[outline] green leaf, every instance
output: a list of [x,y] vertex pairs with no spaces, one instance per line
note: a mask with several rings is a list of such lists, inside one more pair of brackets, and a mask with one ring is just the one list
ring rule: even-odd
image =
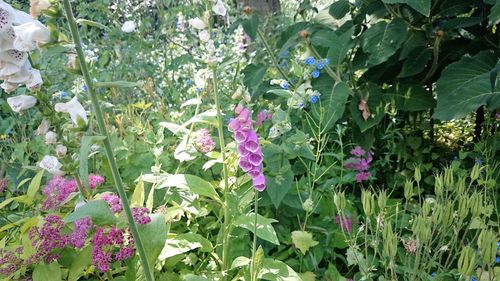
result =
[[433,96],[431,92],[426,90],[422,86],[417,84],[411,85],[398,84],[388,90],[387,94],[384,94],[384,101],[389,102],[394,101],[397,109],[404,111],[421,111],[430,109],[436,107],[436,101]]
[[[334,85],[330,84],[325,88],[323,87],[319,87],[315,84],[316,88],[325,89],[320,91],[321,95],[319,101],[315,104],[312,105],[312,113],[316,120],[320,120],[320,126],[322,130],[327,130],[333,127],[339,119],[343,116],[346,106],[350,92],[348,85],[344,82],[336,82]],[[329,85],[331,89],[328,88]]]
[[370,83],[366,88],[362,89],[363,96],[367,101],[371,116],[366,120],[363,118],[362,113],[359,109],[359,105],[361,98],[359,95],[355,95],[352,100],[350,105],[351,109],[351,114],[352,118],[358,126],[361,132],[362,133],[366,131],[381,122],[385,114],[385,112],[383,100],[383,96],[378,86]]
[[153,270],[156,261],[158,257],[162,251],[166,242],[167,236],[167,229],[163,215],[157,214],[150,214],[151,222],[147,224],[138,225],[138,229],[141,236],[149,263],[151,270]]
[[175,187],[187,189],[194,193],[199,195],[208,197],[217,201],[217,202],[221,202],[219,197],[213,186],[208,182],[201,178],[193,175],[181,174],[177,174],[173,175],[169,175],[165,176],[163,180],[157,189],[168,187]]
[[96,87],[105,88],[126,88],[137,87],[141,86],[140,83],[136,82],[124,81],[109,81],[107,82],[97,82],[94,84]]
[[40,170],[31,181],[27,190],[27,196],[33,199],[35,195],[39,189],[41,184],[41,180],[43,176],[44,172],[44,170]]
[[133,194],[130,201],[131,205],[136,206],[142,207],[144,205],[145,195],[144,187],[144,183],[142,179],[139,179],[139,181],[135,187]]
[[304,231],[293,231],[291,234],[293,245],[301,251],[304,256],[310,248],[315,246],[319,243],[313,239],[311,233]]
[[112,224],[116,222],[116,218],[110,209],[108,203],[102,200],[93,200],[86,203],[67,216],[64,220],[66,223],[70,223],[82,218],[89,217],[91,218],[93,223],[97,225],[108,225]]
[[88,159],[90,150],[92,145],[97,142],[100,141],[104,140],[106,138],[103,136],[83,136],[82,138],[80,150],[80,160],[79,175],[84,187],[89,188],[89,184],[88,179],[89,178],[88,171]]
[[500,22],[500,1],[497,0],[496,3],[491,9],[490,13],[488,17],[490,26],[493,26]]
[[430,15],[431,4],[431,0],[382,0],[382,2],[389,4],[399,4],[397,3],[405,4],[409,5],[409,6],[423,15],[427,17],[431,16]]
[[244,76],[243,82],[246,87],[251,90],[252,93],[256,90],[261,83],[264,76],[268,68],[268,65],[262,64],[249,64],[241,71]]
[[362,34],[362,48],[364,52],[369,54],[368,63],[370,66],[377,65],[386,61],[399,49],[407,37],[407,27],[405,22],[400,18],[396,18],[389,23],[383,21],[379,22],[372,26]]
[[428,44],[425,32],[421,31],[416,31],[412,30],[409,34],[408,38],[404,43],[401,49],[400,55],[399,58],[401,60],[407,59],[410,53],[411,52],[415,49],[419,47],[424,47]]
[[309,143],[309,138],[303,131],[296,130],[296,133],[285,140],[282,145],[283,150],[287,153],[289,158],[293,158],[300,157],[312,160],[314,160],[315,156]]
[[213,247],[209,240],[198,234],[192,233],[188,233],[182,234],[167,239],[163,248],[158,258],[161,262],[166,259],[198,248],[203,252],[211,252],[213,249]]
[[214,110],[211,109],[194,116],[183,124],[182,123],[182,127],[187,128],[188,125],[200,123],[203,124],[207,124],[216,127],[218,126],[217,114],[218,113]]
[[61,270],[59,265],[57,261],[50,264],[41,263],[36,266],[33,271],[32,277],[34,281],[45,281],[49,280],[54,281],[62,280],[61,275]]
[[69,274],[68,281],[76,281],[83,275],[84,271],[87,267],[91,265],[91,260],[92,250],[91,246],[87,246],[77,253],[69,270]]
[[204,277],[198,276],[192,274],[188,274],[182,277],[182,279],[184,281],[209,281],[208,279]]
[[248,18],[242,21],[242,26],[245,32],[252,40],[253,41],[255,40],[257,35],[259,23],[259,19],[257,14],[253,14],[251,18]]
[[258,278],[271,281],[302,281],[299,275],[288,265],[281,261],[269,258],[265,258],[262,265],[262,268],[258,274]]
[[440,78],[436,83],[437,101],[437,108],[432,118],[443,120],[448,120],[461,118],[485,104],[488,108],[493,109],[500,107],[500,92],[498,86],[492,93],[491,88],[490,73],[498,61],[498,57],[495,53],[487,51],[483,51],[472,57],[468,56],[463,57],[460,61],[448,65],[443,71]]
[[342,63],[346,56],[349,51],[353,46],[352,37],[354,31],[354,27],[341,34],[337,32],[323,30],[318,32],[314,33],[311,39],[313,44],[329,48],[329,49],[326,57],[330,59],[330,63],[332,66],[336,66]]
[[270,198],[275,208],[278,208],[282,201],[289,191],[293,186],[293,179],[294,175],[289,165],[282,167],[280,174],[272,176],[266,175],[266,191]]
[[[267,218],[262,216],[259,213],[257,216],[257,236],[260,238],[272,243],[276,245],[280,244],[275,231],[271,223],[278,222],[277,220]],[[255,213],[248,213],[250,214],[241,215],[235,220],[234,224],[235,226],[245,228],[253,233],[255,228]]]
[[409,53],[408,57],[403,64],[402,69],[397,78],[402,78],[412,76],[419,73],[424,69],[432,55],[432,51],[429,48],[421,46],[423,47],[418,47],[413,50]]
[[349,1],[347,0],[341,0],[333,3],[329,8],[329,14],[333,17],[337,19],[341,19],[342,18],[349,12],[350,8]]
[[110,29],[106,26],[100,23],[93,21],[85,19],[77,19],[76,21],[78,24],[90,26],[97,27],[103,29],[108,30]]

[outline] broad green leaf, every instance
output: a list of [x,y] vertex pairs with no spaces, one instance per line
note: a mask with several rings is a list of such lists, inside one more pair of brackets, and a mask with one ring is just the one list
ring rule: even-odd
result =
[[329,14],[333,17],[337,19],[341,19],[342,18],[348,13],[350,9],[350,5],[348,0],[341,0],[333,3],[329,8]]
[[81,143],[80,152],[80,160],[79,175],[84,187],[89,188],[88,176],[88,159],[90,150],[92,145],[97,142],[100,141],[104,140],[106,138],[103,136],[83,136]]
[[289,191],[293,186],[293,179],[294,175],[289,164],[285,166],[283,166],[280,173],[272,176],[266,175],[266,191],[276,209],[279,207],[282,201]]
[[459,61],[448,65],[443,71],[440,78],[436,83],[437,101],[437,108],[432,118],[443,120],[448,120],[461,118],[485,104],[488,108],[493,109],[500,107],[500,91],[498,87],[492,93],[490,77],[490,73],[497,63],[499,58],[495,53],[487,51],[483,51],[474,56],[465,56]]
[[422,87],[423,86],[417,84],[411,85],[398,84],[388,90],[388,91],[384,96],[384,100],[387,102],[395,102],[396,108],[403,111],[421,111],[430,109],[436,107],[436,101],[432,95],[433,94]]
[[186,128],[189,126],[188,125],[200,123],[205,124],[211,125],[215,127],[217,127],[218,126],[217,113],[215,110],[211,109],[194,116],[182,125],[182,127]]
[[78,24],[90,26],[97,27],[103,29],[108,30],[110,29],[106,26],[100,23],[93,21],[85,19],[77,19],[76,21]]
[[34,281],[57,281],[62,280],[61,274],[61,270],[59,265],[57,261],[50,264],[40,263],[34,268],[32,276],[33,280]]
[[268,68],[268,66],[264,64],[249,64],[241,71],[244,76],[243,82],[246,87],[251,90],[252,93],[256,90],[261,83],[264,76]]
[[309,138],[304,132],[297,130],[296,133],[285,140],[282,145],[283,151],[288,154],[288,158],[293,158],[300,157],[312,160],[314,160],[315,156],[309,143]]
[[385,112],[382,93],[377,85],[373,84],[368,84],[366,88],[362,90],[362,96],[367,100],[369,110],[371,114],[369,118],[365,120],[362,115],[362,111],[359,110],[359,105],[361,99],[359,95],[355,95],[351,101],[351,114],[352,118],[358,126],[361,132],[362,133],[376,125],[381,122],[384,116],[385,116]]
[[107,88],[122,88],[139,87],[140,85],[141,84],[137,82],[123,81],[110,81],[108,82],[97,82],[94,84],[96,87]]
[[150,214],[151,222],[147,224],[142,225],[138,225],[138,229],[145,249],[151,270],[154,268],[154,265],[164,246],[166,242],[167,236],[167,229],[163,215],[157,214]]
[[355,28],[351,28],[343,33],[341,33],[328,30],[321,30],[313,34],[311,41],[314,45],[316,45],[328,48],[327,58],[329,58],[332,66],[336,66],[342,63],[346,56],[348,52],[353,46],[352,37]]
[[193,143],[188,141],[188,134],[184,135],[174,151],[174,158],[180,161],[181,162],[185,162],[190,161],[196,159],[196,155],[197,151],[193,144],[191,144]]
[[281,261],[269,258],[265,258],[262,265],[262,268],[259,273],[258,278],[271,281],[302,281],[299,275],[288,265]]
[[[256,233],[258,237],[272,243],[276,245],[280,244],[275,231],[271,224],[278,221],[276,220],[267,218],[262,216],[259,214],[257,216],[257,233]],[[241,215],[235,220],[234,225],[240,227],[247,229],[253,233],[255,228],[255,213],[248,213],[250,214]]]
[[39,189],[41,184],[41,180],[43,176],[44,172],[44,170],[40,170],[31,181],[28,187],[27,192],[27,196],[33,199],[36,193]]
[[[321,93],[320,99],[317,103],[312,105],[312,113],[320,126],[321,130],[328,130],[334,126],[344,113],[350,92],[348,85],[344,82],[337,82],[334,84],[324,84],[320,86],[315,84],[315,88],[319,89]],[[331,81],[330,79],[324,78],[325,79],[320,81]]]
[[408,57],[403,64],[402,69],[397,78],[402,78],[412,76],[418,74],[423,71],[429,60],[431,58],[432,52],[429,48],[425,47],[417,47],[409,53]]
[[255,40],[257,35],[259,23],[259,19],[257,14],[253,14],[252,17],[251,17],[242,21],[242,26],[245,32],[252,40],[253,41]]
[[406,4],[420,13],[425,16],[428,17],[430,16],[431,2],[431,0],[381,0],[385,3],[390,4],[397,4],[401,3],[402,4]]
[[158,258],[161,261],[174,256],[199,248],[203,252],[211,252],[213,249],[213,247],[209,240],[198,234],[192,233],[183,234],[177,235],[167,239],[163,248]]
[[91,265],[91,260],[92,250],[91,246],[87,246],[80,251],[78,251],[69,270],[69,272],[68,281],[77,281],[81,276],[86,268]]
[[109,204],[102,200],[93,200],[86,203],[67,216],[64,220],[66,223],[70,223],[82,218],[89,217],[91,218],[93,223],[97,225],[108,225],[112,224],[116,222],[116,218],[110,209]]
[[199,195],[208,197],[213,199],[219,202],[221,202],[219,197],[213,186],[208,182],[201,178],[193,175],[181,174],[176,174],[174,175],[167,175],[162,182],[157,188],[158,189],[169,187],[173,187],[184,188],[189,190],[194,193]]
[[168,129],[170,131],[175,135],[179,133],[182,134],[186,134],[190,131],[189,130],[185,128],[185,127],[174,123],[164,122],[160,122],[159,125],[163,127]]
[[131,205],[142,207],[144,204],[145,196],[144,185],[144,181],[141,179],[139,179],[139,181],[135,187],[133,194],[130,201]]
[[406,59],[413,50],[419,47],[424,47],[428,44],[425,32],[421,31],[415,31],[413,30],[409,32],[409,35],[407,40],[406,40],[401,48],[399,59],[402,60]]
[[208,281],[210,280],[204,277],[191,274],[188,274],[182,277],[182,281]]
[[235,258],[232,263],[231,268],[232,269],[241,267],[249,265],[251,263],[251,259],[247,257],[241,256],[236,258]]
[[488,17],[490,26],[493,26],[500,22],[500,1],[497,0],[495,5],[491,8],[490,13]]
[[314,240],[311,233],[304,231],[293,231],[291,234],[293,244],[301,251],[304,256],[310,248],[315,246],[318,245],[318,242]]
[[399,49],[407,37],[407,27],[405,22],[400,18],[395,18],[389,23],[382,21],[377,23],[364,32],[362,36],[362,48],[364,52],[370,54],[367,62],[369,66],[377,65],[386,61]]

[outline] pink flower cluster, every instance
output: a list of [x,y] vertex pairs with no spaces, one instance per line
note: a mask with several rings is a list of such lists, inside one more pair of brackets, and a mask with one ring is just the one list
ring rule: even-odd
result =
[[152,221],[149,215],[149,210],[148,208],[140,207],[134,207],[132,210],[134,221],[138,224],[147,224]]
[[342,220],[340,216],[336,216],[335,219],[335,223],[338,224],[343,231],[347,231],[348,233],[352,233],[352,220],[348,217],[344,217]]
[[92,240],[93,247],[92,252],[92,262],[101,272],[107,272],[110,268],[110,264],[114,261],[120,261],[131,258],[134,254],[134,241],[129,229],[119,229],[113,226],[108,231],[103,227],[98,228]]
[[4,178],[0,179],[0,193],[2,193],[7,189],[8,185],[8,180],[7,178]]
[[235,110],[236,116],[229,124],[229,130],[233,132],[234,138],[238,144],[238,151],[240,155],[239,166],[251,176],[254,188],[261,192],[266,189],[266,180],[262,171],[263,165],[263,154],[259,144],[259,140],[257,134],[253,128],[250,110],[240,105],[238,105]]
[[64,226],[64,223],[58,215],[49,215],[44,219],[44,223],[41,228],[35,227],[31,228],[29,233],[29,237],[32,242],[32,246],[36,249],[36,253],[28,259],[30,264],[33,264],[43,258],[46,263],[50,263],[60,257],[59,253],[56,253],[55,250],[64,248],[69,242],[69,234],[63,234],[62,230]]
[[213,151],[215,148],[215,144],[208,130],[204,128],[200,129],[195,132],[194,145],[198,151],[202,152],[203,153],[207,153]]
[[351,152],[352,156],[348,159],[344,165],[344,168],[349,169],[356,170],[356,182],[360,183],[370,178],[371,174],[369,170],[371,161],[373,160],[373,151],[365,152],[360,146],[356,146]]
[[266,112],[268,111],[264,110],[260,112],[259,112],[256,117],[255,125],[257,126],[261,126],[265,120],[272,119],[272,113],[268,113]]
[[24,261],[20,258],[20,253],[21,255],[23,251],[23,247],[18,247],[15,252],[11,251],[8,251],[4,252],[4,249],[0,249],[0,275],[7,276],[11,275],[12,274],[18,270],[21,266],[23,266]]
[[69,243],[74,247],[78,249],[83,248],[84,246],[90,230],[92,226],[92,221],[91,219],[87,217],[88,218],[83,218],[78,220],[74,222],[74,230],[71,234],[69,238]]
[[94,174],[90,174],[89,177],[89,185],[90,189],[94,189],[98,186],[104,183],[105,181],[104,177],[100,175]]
[[108,203],[113,213],[118,213],[122,211],[122,207],[120,199],[118,195],[110,193],[106,193],[101,196],[101,199]]
[[45,210],[53,210],[58,209],[61,205],[68,197],[71,193],[77,191],[77,185],[75,179],[69,180],[64,178],[60,176],[55,176],[43,187],[43,193],[46,197],[46,200],[44,201],[42,209]]

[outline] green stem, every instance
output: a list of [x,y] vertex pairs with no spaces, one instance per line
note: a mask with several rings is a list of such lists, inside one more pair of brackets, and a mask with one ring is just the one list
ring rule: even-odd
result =
[[291,80],[288,76],[281,68],[274,54],[265,37],[260,30],[261,29],[257,29],[257,33],[259,37],[262,41],[263,42],[267,52],[271,58],[272,61],[274,66],[275,66],[286,81],[292,86],[294,86]]
[[124,189],[123,184],[113,152],[109,136],[105,126],[105,123],[103,115],[97,95],[94,90],[93,82],[92,80],[86,64],[80,36],[75,19],[73,14],[71,5],[69,0],[63,0],[64,7],[68,23],[72,36],[78,56],[82,73],[89,93],[99,128],[100,134],[104,136],[104,147],[111,170],[116,189],[119,195],[131,230],[136,244],[140,259],[144,272],[147,281],[154,281],[154,277],[149,266],[145,249],[140,235],[137,226],[134,221],[131,209]]
[[218,123],[218,133],[220,144],[222,162],[223,162],[224,193],[224,201],[223,210],[224,214],[222,246],[222,270],[224,275],[224,280],[227,280],[227,274],[224,274],[229,268],[229,237],[231,226],[230,221],[231,219],[229,214],[228,201],[229,187],[228,176],[228,172],[225,152],[224,129],[221,110],[220,99],[218,92],[216,75],[217,69],[216,65],[213,68],[213,90],[216,107]]
[[255,194],[254,211],[255,215],[254,224],[254,232],[253,239],[252,254],[251,269],[250,267],[251,275],[251,280],[253,281],[257,281],[257,275],[258,273],[256,269],[255,263],[257,243],[257,232],[258,230],[257,225],[258,205],[258,198],[259,194],[257,190],[254,190]]

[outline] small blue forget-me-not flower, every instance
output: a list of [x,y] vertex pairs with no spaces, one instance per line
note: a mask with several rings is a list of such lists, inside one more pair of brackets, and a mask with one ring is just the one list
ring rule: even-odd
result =
[[311,74],[312,77],[314,78],[318,78],[320,76],[320,72],[318,70],[314,70]]
[[305,63],[308,65],[314,65],[316,63],[316,59],[313,57],[308,57],[307,59],[306,57]]

